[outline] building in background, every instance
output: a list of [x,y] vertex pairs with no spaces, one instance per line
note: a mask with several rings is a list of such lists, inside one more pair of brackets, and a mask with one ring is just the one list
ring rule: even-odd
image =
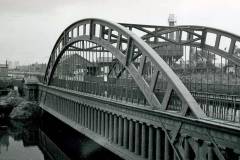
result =
[[16,69],[19,65],[20,67],[20,62],[18,61],[14,61],[8,60],[8,68],[11,69]]
[[[155,41],[152,46],[152,48],[154,44],[156,44],[160,47],[155,47],[155,50],[170,66],[176,63],[183,55],[183,46],[179,45],[176,45],[170,42],[164,41],[158,41],[158,39],[155,39]],[[168,21],[168,23],[170,27],[174,27],[175,26],[177,22],[176,17],[174,14],[169,14]],[[179,37],[179,32],[171,32],[166,35],[170,40],[177,41],[177,40]],[[147,43],[151,45],[151,42],[149,42]]]
[[8,60],[8,67],[9,69],[13,69],[14,67],[13,66],[13,62]]
[[32,63],[34,64],[26,65],[19,65],[14,68],[15,71],[26,72],[36,72],[45,73],[45,71],[47,66],[48,65],[44,63],[38,64],[40,63]]
[[0,77],[7,77],[8,75],[8,65],[7,60],[5,64],[0,64]]
[[14,64],[14,66],[12,67],[16,68],[20,66],[20,62],[19,61],[15,61]]

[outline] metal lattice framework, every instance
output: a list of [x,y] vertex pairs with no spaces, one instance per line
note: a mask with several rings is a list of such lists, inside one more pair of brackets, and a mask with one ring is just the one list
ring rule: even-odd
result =
[[[134,28],[141,31],[146,34],[141,38],[146,41],[155,49],[160,47],[165,44],[158,41],[160,39],[164,40],[173,44],[180,45],[185,45],[205,49],[217,54],[231,61],[236,64],[240,65],[240,57],[235,51],[238,43],[239,46],[240,38],[238,35],[225,31],[219,29],[202,26],[195,26],[191,25],[185,26],[177,26],[173,27],[163,26],[145,25],[137,24],[130,24],[120,23],[130,29]],[[220,45],[223,43],[228,43],[224,48]],[[170,38],[169,34],[175,34],[174,38]]]
[[[189,108],[192,114],[197,118],[206,118],[205,114],[179,78],[165,62],[150,46],[137,36],[126,28],[118,24],[98,19],[84,19],[73,24],[66,29],[64,31],[59,38],[56,43],[51,54],[47,68],[45,77],[45,81],[48,85],[52,78],[54,72],[59,61],[65,50],[74,43],[81,40],[90,41],[103,47],[110,52],[120,61],[133,77],[135,81],[140,88],[147,100],[150,105],[155,109],[167,109],[168,102],[170,98],[172,90],[174,90],[180,98],[184,105],[183,105],[181,113],[184,115],[186,114]],[[159,72],[163,72],[167,77],[169,81],[168,86],[168,90],[161,105],[153,92],[159,73]],[[157,67],[157,69],[152,77],[150,85],[149,86],[142,76],[143,69],[147,58]],[[137,51],[142,53],[142,55],[139,69],[137,69],[132,62],[134,56],[133,47]],[[117,46],[116,47],[112,45],[111,37],[113,32],[115,32]],[[127,41],[127,48],[123,52],[119,47],[123,41]],[[83,26],[83,33],[81,36],[79,33],[79,26]],[[99,25],[100,29],[99,34],[96,34],[96,26]],[[74,32],[75,28],[78,32],[76,37],[74,37]],[[104,33],[108,32],[107,33],[108,37],[104,39]]]
[[[66,51],[90,51],[99,47],[105,49],[101,51],[107,51],[114,55],[123,67],[117,77],[121,76],[121,74],[125,69],[130,74],[152,108],[155,110],[167,111],[173,91],[178,96],[182,103],[181,111],[177,113],[184,117],[191,115],[195,118],[200,119],[207,119],[207,117],[187,88],[166,62],[160,57],[156,50],[163,45],[167,45],[166,43],[162,43],[159,39],[169,42],[176,45],[184,45],[202,48],[210,51],[233,62],[234,64],[239,65],[240,63],[240,56],[235,52],[236,44],[240,42],[240,37],[230,33],[212,28],[197,26],[184,26],[170,27],[130,24],[119,24],[99,19],[84,19],[74,23],[64,30],[58,39],[52,51],[45,74],[44,83],[48,85],[53,81],[54,74],[61,59]],[[182,122],[179,122],[178,126],[170,132],[165,129],[163,124],[163,130],[166,134],[170,143],[178,158],[182,159],[183,156],[175,144],[179,131],[181,130]],[[154,92],[159,76],[164,74],[167,79],[167,88],[162,101],[159,100]],[[150,78],[149,84],[143,74],[144,70],[149,62],[155,66],[154,72]],[[73,45],[76,43],[84,41],[90,42],[96,45],[94,47],[84,48],[79,48]],[[219,159],[224,159],[224,158],[220,151],[218,146],[214,141],[209,134],[210,139],[213,144],[214,150]],[[131,30],[136,29],[144,33],[144,35],[140,38]],[[226,48],[222,48],[221,44],[224,39],[229,42]],[[108,74],[110,74],[118,65],[116,62]],[[136,59],[140,59],[138,68],[134,63]],[[210,34],[212,37],[211,45],[207,40]],[[169,36],[170,34],[174,35],[173,37]]]

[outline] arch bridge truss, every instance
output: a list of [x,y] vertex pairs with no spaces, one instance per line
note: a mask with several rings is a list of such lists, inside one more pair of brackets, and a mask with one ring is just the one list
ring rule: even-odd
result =
[[[55,86],[118,100],[132,103],[144,106],[153,112],[171,113],[179,117],[195,120],[218,122],[219,120],[234,123],[240,123],[240,110],[238,102],[238,98],[240,94],[238,90],[240,80],[238,74],[239,73],[240,55],[240,37],[236,35],[220,30],[212,28],[200,26],[178,26],[174,27],[147,25],[119,23],[119,24],[99,19],[84,19],[72,24],[63,31],[53,48],[47,67],[44,79],[44,85]],[[184,122],[179,122],[176,128],[170,130],[165,127],[163,120],[161,123],[162,128],[175,154],[177,159],[186,159],[186,157],[176,142]],[[219,159],[227,159],[219,146],[215,141],[210,133],[206,133],[212,145],[214,154]],[[206,153],[210,160],[210,153]],[[181,146],[186,150],[186,146]]]

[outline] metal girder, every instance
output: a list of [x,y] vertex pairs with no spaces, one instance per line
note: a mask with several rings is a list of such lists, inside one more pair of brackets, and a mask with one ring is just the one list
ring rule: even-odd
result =
[[[88,41],[96,44],[104,48],[113,54],[124,67],[130,73],[152,108],[162,110],[167,112],[166,110],[171,93],[173,89],[182,102],[184,104],[181,111],[181,116],[185,117],[189,110],[197,119],[205,119],[206,116],[191,94],[187,89],[179,78],[172,70],[162,58],[143,40],[123,26],[122,25],[99,19],[85,19],[74,23],[65,29],[58,39],[53,49],[50,57],[45,75],[45,83],[50,84],[54,73],[59,62],[62,56],[67,49],[73,44],[79,41]],[[163,73],[167,77],[168,81],[169,89],[166,94],[170,94],[164,96],[164,106],[159,101],[153,91],[155,86],[156,81],[159,72]],[[142,74],[146,61],[147,57],[156,67],[156,71],[154,75],[151,80],[150,86],[144,79]],[[184,157],[174,143],[175,139],[180,131],[181,129],[181,122],[174,132],[174,137],[169,133],[164,126],[164,124],[162,128],[166,134],[170,143],[178,158],[181,159]],[[138,70],[132,62],[133,54],[133,50],[130,48],[134,45],[138,49],[142,57]],[[113,46],[111,37],[115,36],[118,43],[121,43],[120,38],[122,35],[125,37],[128,43],[127,47],[126,52],[123,52],[119,46],[121,45]],[[83,26],[83,34],[66,38],[70,31],[79,26]],[[181,29],[178,31],[186,31],[190,34],[192,34],[203,41],[204,37],[199,36],[193,33],[195,28],[183,27],[178,27]],[[195,44],[197,39],[193,40],[190,35],[186,41],[170,41],[178,44],[193,43]],[[100,36],[95,34],[96,25],[109,28],[106,34],[103,28]],[[151,32],[147,32],[148,34],[162,38],[162,36],[157,34],[152,34]],[[90,26],[89,33],[86,33],[87,24]],[[112,30],[118,33],[116,38],[116,35],[112,35]],[[218,148],[216,144],[215,149],[218,153]],[[198,31],[203,28],[196,27]],[[167,27],[162,27],[165,29],[170,29]],[[105,34],[108,38],[103,38]],[[217,51],[216,47],[212,50]],[[165,38],[166,41],[170,39]],[[209,46],[204,45],[205,48]]]
[[[194,115],[198,118],[205,118],[206,116],[190,93],[178,77],[159,55],[148,45],[144,41],[128,30],[121,25],[106,21],[98,19],[85,19],[75,23],[68,27],[61,35],[55,45],[48,64],[45,76],[45,82],[49,84],[58,63],[61,57],[65,50],[70,46],[76,42],[82,40],[91,41],[96,44],[102,46],[109,51],[114,54],[123,65],[129,70],[130,74],[136,74],[136,81],[143,78],[140,72],[134,73],[130,73],[135,71],[137,71],[131,61],[126,59],[133,56],[124,55],[118,48],[113,47],[109,41],[111,37],[110,31],[114,31],[118,32],[118,35],[124,35],[125,38],[131,39],[132,43],[141,51],[142,55],[148,57],[155,66],[157,66],[158,70],[164,73],[172,84],[173,88],[176,92],[182,101],[186,103],[191,109]],[[109,28],[108,35],[109,35],[108,40],[103,39],[96,36],[93,32],[89,32],[90,35],[85,35],[83,31],[83,35],[79,35],[76,37],[72,37],[67,40],[60,50],[62,51],[56,55],[56,51],[59,45],[66,35],[76,27],[78,27],[81,25],[86,26],[86,24],[90,24],[90,26],[94,27],[98,24],[105,26]],[[142,90],[146,97],[148,97],[149,104],[152,104],[152,108],[160,108],[161,106],[160,102],[159,102],[154,94],[151,90],[149,84],[138,84],[146,87],[139,86]],[[130,64],[126,65],[126,63],[127,62]],[[91,30],[95,30],[93,27]],[[96,42],[92,39],[96,40],[98,38]],[[113,48],[109,48],[110,45]],[[115,53],[117,49],[118,53]],[[151,94],[152,98],[149,97]]]
[[[137,52],[134,53],[138,53],[132,57],[132,61],[135,61],[138,57],[142,55],[141,53]],[[116,77],[117,78],[121,77],[122,73],[127,69],[124,67],[123,67]],[[112,71],[116,68],[116,64],[119,62],[115,62],[109,72],[108,75],[109,76]]]
[[71,51],[86,51],[101,52],[107,52],[109,51],[103,49],[101,50],[96,49],[101,47],[102,46],[98,46],[86,48],[80,48],[73,46],[71,46],[66,50]]
[[[153,48],[157,48],[162,46],[164,45],[160,42],[152,41],[147,41],[151,38],[159,38],[166,41],[176,45],[185,45],[190,46],[197,47],[208,50],[231,61],[237,65],[240,65],[240,56],[234,53],[234,50],[236,46],[236,42],[240,42],[240,36],[234,34],[229,32],[214,28],[207,27],[203,26],[191,26],[193,25],[185,26],[176,26],[172,27],[166,26],[146,25],[136,24],[131,24],[119,23],[122,25],[126,27],[131,27],[146,33],[147,34],[141,37],[141,38],[149,43],[153,45]],[[226,50],[220,48],[221,38],[225,37],[230,39],[230,43],[228,47],[230,49]],[[210,33],[216,35],[216,38],[213,46],[209,45],[206,40],[208,39],[207,34]],[[174,38],[176,39],[171,39],[166,35],[170,33],[175,33],[174,32],[179,34]],[[187,32],[187,39],[182,39],[183,32]],[[153,31],[152,30],[152,29],[157,29]]]

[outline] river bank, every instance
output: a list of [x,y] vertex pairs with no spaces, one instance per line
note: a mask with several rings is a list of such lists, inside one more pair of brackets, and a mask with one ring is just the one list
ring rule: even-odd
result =
[[85,136],[79,133],[54,117],[45,112],[42,116],[42,118],[37,120],[21,121],[17,120],[5,119],[2,121],[0,123],[8,126],[7,130],[0,130],[0,159],[9,160],[74,160],[78,159],[85,160],[96,160],[100,159],[105,160],[123,160],[104,148]]
[[39,118],[40,114],[40,109],[38,106],[37,102],[33,102],[27,101],[22,97],[19,95],[18,90],[12,90],[7,94],[9,95],[0,97],[0,119],[11,118],[9,119],[20,120],[26,120]]
[[0,120],[0,124],[3,128],[0,127],[0,159],[24,160],[28,159],[37,160],[73,160],[77,159],[90,160],[96,160],[100,158],[104,160],[123,160],[104,148],[88,138],[81,134],[46,112],[42,113],[37,103],[27,101],[23,98],[19,96],[18,92],[16,90],[12,90],[8,95],[0,98],[0,103],[8,107],[14,107],[9,115],[1,118]]
[[8,127],[4,130],[0,130],[0,159],[7,160],[25,160],[29,159],[34,160],[44,160],[44,156],[43,154],[37,145],[38,145],[38,131],[39,125],[37,121],[24,121],[24,122],[17,120],[5,119],[0,121],[0,125],[4,125]]

